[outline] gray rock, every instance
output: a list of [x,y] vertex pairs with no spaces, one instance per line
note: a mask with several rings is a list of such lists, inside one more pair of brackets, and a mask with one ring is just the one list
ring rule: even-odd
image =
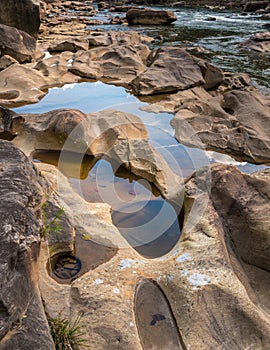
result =
[[41,228],[40,211],[43,194],[42,182],[35,167],[23,153],[7,141],[0,140],[0,192],[1,196],[0,217],[1,225],[0,229],[1,245],[0,258],[1,262],[0,269],[0,303],[1,307],[0,320],[0,349],[25,349],[36,348],[37,344],[42,342],[43,349],[55,349],[53,344],[44,313],[38,290],[37,278],[40,237],[39,233]]

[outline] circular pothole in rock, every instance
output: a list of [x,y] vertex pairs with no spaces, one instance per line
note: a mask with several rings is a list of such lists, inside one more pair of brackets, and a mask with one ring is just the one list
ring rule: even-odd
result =
[[77,257],[71,254],[67,253],[60,253],[50,258],[49,262],[48,263],[48,269],[50,273],[51,276],[58,282],[62,283],[66,283],[71,282],[78,277],[81,270],[82,266],[81,260]]

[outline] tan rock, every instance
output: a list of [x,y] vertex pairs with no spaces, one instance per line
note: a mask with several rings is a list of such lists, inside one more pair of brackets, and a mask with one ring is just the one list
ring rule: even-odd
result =
[[1,46],[0,56],[8,55],[14,58],[21,63],[24,62],[30,62],[35,52],[36,46],[36,39],[31,36],[25,32],[9,26],[0,23],[0,48]]
[[[200,98],[194,101],[182,100],[182,105],[177,113],[171,122],[172,125],[176,131],[176,138],[185,144],[193,146],[196,144],[196,140],[200,140],[206,148],[231,155],[237,159],[243,161],[248,161],[257,164],[270,162],[269,155],[270,140],[269,139],[269,126],[270,114],[269,103],[267,97],[255,92],[233,90],[224,94],[224,97],[209,97],[203,100]],[[183,125],[189,125],[189,129],[184,128]]]

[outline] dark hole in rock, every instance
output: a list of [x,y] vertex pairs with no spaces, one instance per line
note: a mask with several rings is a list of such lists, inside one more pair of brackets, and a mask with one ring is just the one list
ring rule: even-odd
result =
[[3,131],[5,132],[1,132],[0,135],[0,139],[4,140],[11,141],[17,136],[15,135],[14,135],[8,131]]
[[136,290],[134,303],[135,309],[135,314],[136,322],[142,346],[144,350],[164,349],[173,350],[182,350],[187,348],[184,345],[180,335],[169,303],[165,295],[155,282],[144,278],[138,285]]
[[69,253],[59,253],[49,259],[47,268],[50,273],[55,280],[61,283],[66,282],[70,282],[76,278],[80,272],[82,267],[81,260],[77,257]]

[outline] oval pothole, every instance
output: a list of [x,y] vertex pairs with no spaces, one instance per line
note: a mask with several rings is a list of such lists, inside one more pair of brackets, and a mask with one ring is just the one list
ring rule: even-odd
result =
[[184,350],[186,349],[181,338],[168,301],[167,301],[166,297],[159,287],[152,281],[144,278],[137,287],[135,295],[135,314],[136,322],[142,346],[144,350],[152,350],[156,349],[163,350]]
[[59,253],[49,259],[48,264],[48,271],[57,282],[62,283],[72,282],[75,278],[77,278],[81,270],[82,266],[81,260],[77,257],[73,255],[70,253]]

